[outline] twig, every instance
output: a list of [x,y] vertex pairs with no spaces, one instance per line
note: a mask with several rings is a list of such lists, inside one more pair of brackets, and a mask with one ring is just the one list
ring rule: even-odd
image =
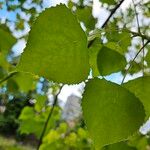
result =
[[[144,72],[145,72],[144,68],[144,64],[145,58],[144,60],[145,52],[144,47],[143,48],[143,58],[142,62],[143,60],[142,64],[143,74],[144,77]],[[142,45],[144,46],[144,40],[142,37]]]
[[44,127],[40,137],[39,142],[37,148],[37,150],[39,150],[40,146],[42,143],[43,138],[45,134],[50,118],[51,119],[53,112],[54,109],[56,105],[58,100],[58,96],[60,93],[63,86],[61,86],[59,90],[59,91],[55,97],[53,104],[48,116],[44,125]]
[[138,28],[138,32],[141,34],[140,26],[139,21],[138,14],[136,8],[136,4],[135,6],[134,0],[132,0],[133,5],[135,14],[136,19]]
[[150,41],[150,37],[147,36],[142,34],[143,33],[139,33],[132,31],[127,30],[132,34],[133,34],[134,37],[138,36],[146,40]]
[[[121,0],[115,7],[111,12],[107,19],[106,20],[103,24],[101,28],[105,28],[105,27],[108,23],[110,19],[121,5],[124,1],[125,0]],[[88,48],[91,47],[91,46],[95,40],[94,38],[93,40],[91,40],[88,44]]]
[[132,64],[140,53],[144,48],[150,41],[147,41],[140,49],[135,56],[131,62],[127,70],[126,71],[121,83],[122,85],[124,81],[128,73],[128,72],[132,66]]
[[11,73],[0,81],[0,85],[1,84],[10,78],[17,74],[19,72],[13,72]]
[[[125,28],[124,29],[122,28],[119,28],[115,29],[115,31],[119,31],[124,30],[127,32],[131,33],[133,36],[131,37],[141,37],[142,39],[150,41],[150,37],[141,33],[135,32]],[[97,32],[93,32],[93,33],[89,35],[88,40],[89,41],[91,41],[95,39],[95,37],[99,37],[100,36],[100,32],[97,31],[102,31],[100,29],[98,30],[94,30]],[[113,30],[114,30],[114,29],[113,28]]]
[[[138,33],[141,34],[141,32],[139,20],[137,11],[136,6],[134,2],[134,0],[132,0],[133,5],[135,13],[137,25],[138,27]],[[142,65],[143,77],[144,75],[144,48],[143,46],[143,51],[142,49],[143,54]],[[144,41],[143,37],[142,40],[142,45],[144,46]]]
[[121,0],[115,7],[111,12],[110,14],[104,23],[101,28],[104,28],[106,26],[110,19],[117,10],[121,5],[124,1],[125,0]]

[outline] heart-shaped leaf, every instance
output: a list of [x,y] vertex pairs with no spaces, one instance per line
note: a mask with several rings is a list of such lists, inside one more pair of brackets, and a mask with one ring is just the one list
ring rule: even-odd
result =
[[149,98],[150,92],[150,77],[148,76],[146,77],[141,77],[130,81],[124,84],[124,87],[128,89],[130,91],[135,94],[135,96],[139,98],[139,99],[143,104],[146,112],[147,118],[150,116],[150,96]]

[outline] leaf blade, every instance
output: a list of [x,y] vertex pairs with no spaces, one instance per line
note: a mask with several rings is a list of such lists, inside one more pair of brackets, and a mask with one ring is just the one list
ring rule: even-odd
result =
[[146,113],[147,117],[149,117],[150,115],[150,106],[149,99],[150,87],[149,89],[150,77],[148,76],[144,76],[146,77],[142,77],[135,79],[123,84],[123,86],[129,90],[130,92],[134,93],[136,97],[138,97],[141,102],[143,103]]
[[106,145],[111,144],[125,140],[131,135],[138,130],[140,126],[143,123],[145,115],[144,109],[142,104],[134,95],[124,88],[116,84],[103,80],[96,78],[92,80],[91,80],[87,83],[83,97],[82,107],[83,109],[83,115],[87,125],[89,132],[95,143],[96,148],[100,148]]
[[126,65],[126,62],[125,57],[116,51],[114,51],[114,50],[107,47],[103,46],[99,52],[97,58],[97,63],[99,71],[102,76],[108,75],[112,73],[120,71],[124,69]]
[[[89,71],[88,55],[87,44],[87,39],[85,34],[77,21],[76,17],[72,14],[70,10],[63,5],[59,5],[59,6],[47,9],[39,16],[35,22],[31,31],[26,49],[21,58],[20,62],[18,66],[18,70],[29,72],[42,76],[50,80],[57,82],[72,84],[73,83],[78,83],[86,79],[88,75]],[[44,29],[41,32],[41,26]]]

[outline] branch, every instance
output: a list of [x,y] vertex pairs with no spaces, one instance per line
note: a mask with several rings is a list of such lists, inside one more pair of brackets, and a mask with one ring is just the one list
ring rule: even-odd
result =
[[134,0],[132,0],[133,5],[135,14],[136,19],[138,28],[138,32],[141,33],[139,21],[138,15],[135,3],[134,4]]
[[[145,40],[150,41],[150,37],[141,33],[135,32],[130,30],[126,28],[122,29],[124,28],[119,28],[115,30],[117,31],[126,30],[124,31],[128,32],[134,36],[131,37],[140,37]],[[96,30],[91,34],[88,36],[88,41],[91,41],[95,39],[95,38],[100,36],[100,30],[101,32],[100,28],[98,31],[98,29]]]
[[53,112],[58,100],[58,96],[60,93],[63,86],[61,86],[59,90],[59,91],[55,97],[52,107],[47,118],[46,122],[45,122],[43,130],[41,134],[37,148],[37,150],[39,150],[40,146],[42,143],[43,138],[45,134],[50,118],[51,119]]
[[10,78],[17,74],[19,72],[13,72],[11,73],[7,76],[1,80],[0,79],[0,84],[1,84]]
[[104,28],[106,26],[110,19],[117,10],[121,5],[124,1],[125,0],[121,0],[115,7],[111,12],[110,14],[104,23],[101,28]]
[[140,49],[135,56],[129,66],[125,73],[125,74],[122,80],[121,84],[123,84],[124,81],[128,73],[128,72],[132,66],[132,62],[134,62],[137,57],[144,48],[150,41],[147,41]]
[[[124,1],[125,0],[121,0],[115,7],[111,12],[110,14],[104,23],[101,28],[105,28],[105,27],[108,23],[110,19],[121,5]],[[88,48],[92,45],[95,40],[94,38],[93,40],[91,40],[88,44]]]
[[133,34],[134,37],[137,37],[138,36],[146,40],[150,41],[150,37],[147,36],[141,33],[133,32],[135,31],[131,31],[127,30],[132,34]]
[[[134,2],[134,0],[132,0],[133,5],[135,13],[137,23],[138,29],[138,33],[141,34],[140,23],[139,24],[139,19],[137,11],[136,6]],[[142,65],[143,75],[144,77],[144,57],[145,53],[144,48],[143,46],[143,56]],[[141,36],[142,40],[142,44],[144,47],[144,38],[142,37]]]
[[[143,48],[143,58],[142,63],[143,75],[144,76],[145,71],[144,68],[145,70],[144,65],[145,57],[144,59],[145,53],[144,47]],[[144,46],[144,39],[142,37],[142,45]]]

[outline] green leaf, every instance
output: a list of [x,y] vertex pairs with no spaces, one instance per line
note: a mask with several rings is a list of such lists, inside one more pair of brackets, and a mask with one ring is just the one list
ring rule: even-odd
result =
[[34,76],[30,74],[26,73],[20,73],[22,72],[18,73],[12,77],[13,81],[14,79],[18,85],[18,86],[20,90],[20,91],[27,92],[30,90],[34,89],[35,87],[35,83],[37,82],[35,82],[37,78]]
[[14,43],[15,45],[16,40],[11,34],[7,28],[2,26],[0,26],[0,52],[3,51],[1,52],[7,54],[10,49],[13,45]]
[[139,133],[137,134],[136,134],[130,138],[130,140],[128,142],[129,145],[137,148],[137,150],[146,150],[148,145],[149,145],[149,138],[147,138],[147,136],[142,135]]
[[131,66],[130,70],[127,72],[132,75],[136,73],[137,73],[142,70],[143,66],[143,62],[136,62],[131,60],[129,63],[132,67]]
[[125,53],[126,52],[127,52],[129,45],[130,47],[131,41],[131,37],[129,32],[125,30],[121,31],[119,31],[116,29],[115,29],[113,24],[112,23],[113,28],[111,29],[107,28],[109,29],[106,29],[106,37],[108,41],[108,42],[112,42],[116,43],[116,45],[120,46],[122,50],[121,52]]
[[89,49],[89,60],[90,66],[92,70],[92,75],[95,77],[99,75],[99,72],[97,64],[97,57],[100,50],[102,46],[98,40],[94,40],[94,42],[90,48]]
[[112,5],[116,4],[116,1],[114,0],[100,0],[100,2],[105,3],[109,4],[107,5]]
[[15,45],[16,40],[11,34],[9,30],[4,26],[0,25],[0,66],[4,68],[6,70],[7,70],[9,65],[6,58],[7,58],[7,55],[9,51],[13,45],[14,43]]
[[150,101],[149,103],[150,97],[149,99],[150,93],[150,78],[149,76],[145,77],[147,76],[143,77],[141,77],[130,81],[124,84],[123,86],[133,93],[134,93],[136,97],[138,97],[143,104],[146,112],[147,117],[149,117],[150,115]]
[[0,79],[3,79],[7,74],[7,73],[4,69],[4,68],[0,66]]
[[120,71],[124,69],[126,65],[126,60],[124,56],[117,52],[112,49],[111,49],[107,47],[103,46],[101,50],[99,52],[97,60],[98,67],[99,71],[102,76],[111,74],[112,73]]
[[[37,113],[33,107],[30,107],[26,106],[22,111],[19,117],[20,123],[19,131],[22,133],[28,134],[32,133],[36,135],[37,138],[39,138],[42,132],[44,124],[45,124],[46,120],[51,109],[52,108],[48,107],[43,111],[39,113],[38,111]],[[48,123],[48,125],[46,131],[46,135],[50,129],[55,126],[55,124],[58,120],[59,118],[60,120],[60,111],[58,107],[55,107],[54,112],[51,118]]]
[[92,7],[87,7],[81,8],[83,7],[77,7],[76,13],[77,17],[80,21],[84,23],[87,29],[91,30],[95,28],[96,20],[92,15]]
[[33,108],[31,107],[26,106],[22,111],[19,117],[20,123],[20,125],[19,130],[21,134],[25,134],[23,133],[28,134],[33,133],[38,137],[40,137],[41,131],[42,133],[43,126],[45,122],[46,118],[45,116],[42,116],[43,118],[40,117],[40,113],[38,116],[38,114],[36,115]]
[[91,80],[87,83],[83,97],[82,107],[83,109],[83,114],[87,128],[90,134],[94,141],[96,148],[99,149],[106,145],[116,143],[127,139],[133,134],[137,131],[144,121],[145,114],[143,106],[139,99],[134,96],[135,95],[131,93],[127,90],[121,86],[102,79],[101,79],[96,78]]
[[103,148],[102,150],[138,150],[134,147],[132,147],[126,144],[128,143],[125,142],[119,142],[121,143],[117,143],[110,145],[109,145]]
[[34,118],[34,112],[32,107],[27,106],[25,107],[24,108],[21,113],[19,117],[20,120],[25,120],[31,117],[32,118]]
[[109,42],[105,44],[105,46],[123,55],[124,53],[123,49],[119,46],[121,45],[119,45],[115,42]]
[[18,85],[15,80],[14,80],[10,78],[7,82],[7,87],[9,92],[16,93],[18,90],[19,89]]
[[36,99],[35,110],[38,112],[42,111],[42,110],[45,106],[47,98],[47,97],[42,95],[38,95]]
[[67,83],[69,84],[78,83],[86,79],[89,73],[88,53],[87,44],[87,39],[85,34],[81,28],[76,18],[67,7],[63,5],[59,5],[59,6],[47,9],[42,13],[39,16],[35,22],[32,28],[28,39],[28,43],[24,53],[21,58],[20,62],[18,66],[18,70],[32,73],[60,83]]

